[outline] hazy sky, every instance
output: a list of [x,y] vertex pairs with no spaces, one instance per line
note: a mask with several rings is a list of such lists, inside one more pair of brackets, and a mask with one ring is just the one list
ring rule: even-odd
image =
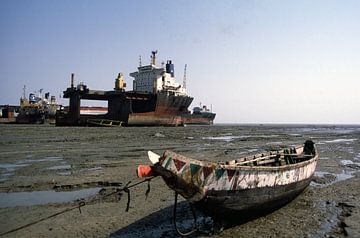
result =
[[175,64],[175,74],[178,82],[182,82],[184,65],[188,63],[187,76],[188,93],[195,98],[191,108],[201,102],[212,107],[217,114],[216,123],[360,123],[360,1],[315,1],[204,1],[197,0],[181,1],[141,1],[131,0],[125,1],[56,0],[32,1],[0,0],[0,104],[18,104],[24,84],[28,93],[42,88],[57,96],[70,85],[70,74],[74,71],[77,83],[82,81],[92,89],[112,90],[117,73],[122,71],[131,90],[132,80],[129,74],[137,69],[140,54],[144,65],[150,63],[150,50],[158,50],[158,63],[171,59]]

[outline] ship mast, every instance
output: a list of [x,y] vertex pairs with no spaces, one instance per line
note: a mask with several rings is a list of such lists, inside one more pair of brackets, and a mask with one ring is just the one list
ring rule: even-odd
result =
[[23,98],[25,101],[26,97],[26,85],[24,85],[23,90]]
[[186,88],[186,74],[187,64],[185,64],[184,70],[183,83],[183,88],[187,89]]

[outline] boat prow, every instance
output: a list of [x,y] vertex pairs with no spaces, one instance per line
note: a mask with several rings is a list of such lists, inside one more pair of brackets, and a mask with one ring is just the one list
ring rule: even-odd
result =
[[151,151],[148,151],[148,157],[151,162],[153,165],[159,162],[159,159],[161,156]]

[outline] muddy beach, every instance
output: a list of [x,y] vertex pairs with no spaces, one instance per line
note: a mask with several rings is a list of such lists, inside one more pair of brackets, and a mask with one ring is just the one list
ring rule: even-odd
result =
[[[195,158],[214,161],[235,159],[241,155],[251,154],[282,146],[301,144],[310,137],[317,145],[320,157],[313,182],[303,193],[288,205],[270,214],[224,230],[219,234],[211,235],[211,220],[201,216],[199,220],[204,231],[195,235],[197,237],[360,237],[360,127],[352,126],[320,126],[220,125],[205,127],[200,126],[173,128],[81,128],[27,125],[0,125],[0,233],[4,233],[77,205],[82,200],[87,204],[81,208],[81,213],[75,209],[8,234],[3,237],[169,237],[176,236],[172,223],[174,195],[173,191],[167,188],[160,178],[153,179],[150,183],[150,192],[146,200],[145,194],[149,184],[144,183],[131,189],[129,211],[125,212],[128,200],[126,192],[120,196],[104,196],[127,184],[142,181],[136,177],[135,171],[138,164],[148,163],[146,153],[149,149],[160,154],[167,148]],[[189,209],[184,201],[179,205],[180,215],[184,215],[183,226],[191,226],[191,220],[188,215]]]

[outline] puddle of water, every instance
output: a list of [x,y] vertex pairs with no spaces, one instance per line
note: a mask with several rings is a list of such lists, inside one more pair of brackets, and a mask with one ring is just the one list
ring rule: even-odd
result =
[[101,167],[93,167],[95,168],[91,168],[84,170],[87,171],[95,171],[100,170],[103,168]]
[[344,143],[353,142],[357,140],[358,139],[353,138],[351,139],[336,139],[327,141],[323,141],[323,143]]
[[353,174],[357,171],[350,171],[352,172],[344,171],[343,169],[342,173],[338,174],[325,172],[319,171],[315,171],[314,176],[321,177],[321,178],[325,176],[326,175],[332,175],[336,177],[333,181],[330,181],[324,184],[320,184],[313,181],[311,182],[311,186],[318,187],[325,187],[334,184],[334,183],[349,179],[354,177],[354,175]]
[[318,232],[320,234],[325,237],[327,237],[325,235],[329,233],[335,227],[336,227],[339,222],[338,216],[340,215],[341,211],[341,209],[337,208],[334,202],[330,202],[326,203],[327,202],[322,202],[320,205],[321,208],[327,212],[328,216],[324,222],[322,223]]
[[230,142],[236,139],[254,138],[272,138],[280,136],[278,135],[256,135],[250,136],[246,135],[240,136],[234,136],[230,134],[226,135],[226,134],[221,135],[223,136],[218,136],[212,137],[214,136],[206,137],[202,137],[203,140],[218,140],[228,142]]
[[45,162],[54,162],[63,161],[63,158],[59,157],[46,157],[42,159],[31,159],[21,160],[16,163],[18,164],[28,163]]
[[10,179],[8,178],[14,175],[14,173],[2,173],[0,176],[0,182],[4,182]]
[[279,135],[272,134],[274,135],[258,135],[250,136],[248,137],[262,138],[270,138],[279,137]]
[[[346,166],[352,169],[354,169],[358,171],[360,170],[360,163],[358,162],[354,162],[351,160],[341,160],[340,163],[344,166]],[[354,170],[353,173],[355,172]]]
[[64,172],[59,172],[58,175],[64,176],[68,176],[72,174],[72,172],[71,171],[68,171]]
[[19,168],[28,166],[31,164],[0,164],[0,169],[3,169],[0,174],[0,182],[3,182],[9,180],[10,177],[14,175],[14,171]]
[[232,133],[222,133],[219,135],[224,136],[232,136],[234,134]]
[[247,136],[220,136],[216,137],[204,137],[201,139],[208,140],[218,140],[228,142],[232,141],[239,138],[247,138]]
[[359,161],[360,161],[360,152],[354,159],[354,160]]
[[31,165],[29,164],[0,164],[0,169],[5,169],[7,171],[13,171],[17,169],[15,168],[21,167],[25,167]]
[[48,191],[19,192],[13,193],[0,193],[0,208],[13,207],[21,206],[25,206],[42,205],[50,203],[61,203],[70,202],[79,199],[83,199],[94,195],[98,193],[102,188],[90,188],[76,191],[64,192],[56,192],[52,190]]
[[279,145],[283,144],[283,142],[279,142],[275,141],[276,142],[267,142],[266,145]]
[[55,166],[52,166],[47,168],[47,170],[63,170],[70,169],[71,167],[71,165],[59,165]]
[[342,165],[347,165],[355,163],[354,162],[350,160],[342,160],[340,161]]
[[[82,169],[77,172],[75,172],[75,173],[79,173],[94,172],[102,170],[102,167],[96,167],[92,168]],[[68,176],[74,174],[74,172],[75,171],[65,171],[57,173],[59,175],[64,176]],[[56,168],[53,169],[55,170],[70,169],[70,167],[64,167],[67,166],[71,166],[69,165],[65,165],[63,166],[52,166]]]
[[[0,174],[0,182],[3,182],[9,179],[10,176],[14,175],[14,171],[20,168],[28,166],[34,163],[43,162],[54,162],[63,161],[63,158],[59,157],[51,156],[47,157],[45,157],[41,159],[28,159],[16,161],[15,163],[8,163],[0,164],[0,169],[4,169],[5,171],[1,173]],[[55,166],[47,168],[50,170],[54,170],[69,169],[66,167],[71,165],[59,165],[61,166]],[[30,158],[33,156],[31,155],[27,155],[26,158]]]

